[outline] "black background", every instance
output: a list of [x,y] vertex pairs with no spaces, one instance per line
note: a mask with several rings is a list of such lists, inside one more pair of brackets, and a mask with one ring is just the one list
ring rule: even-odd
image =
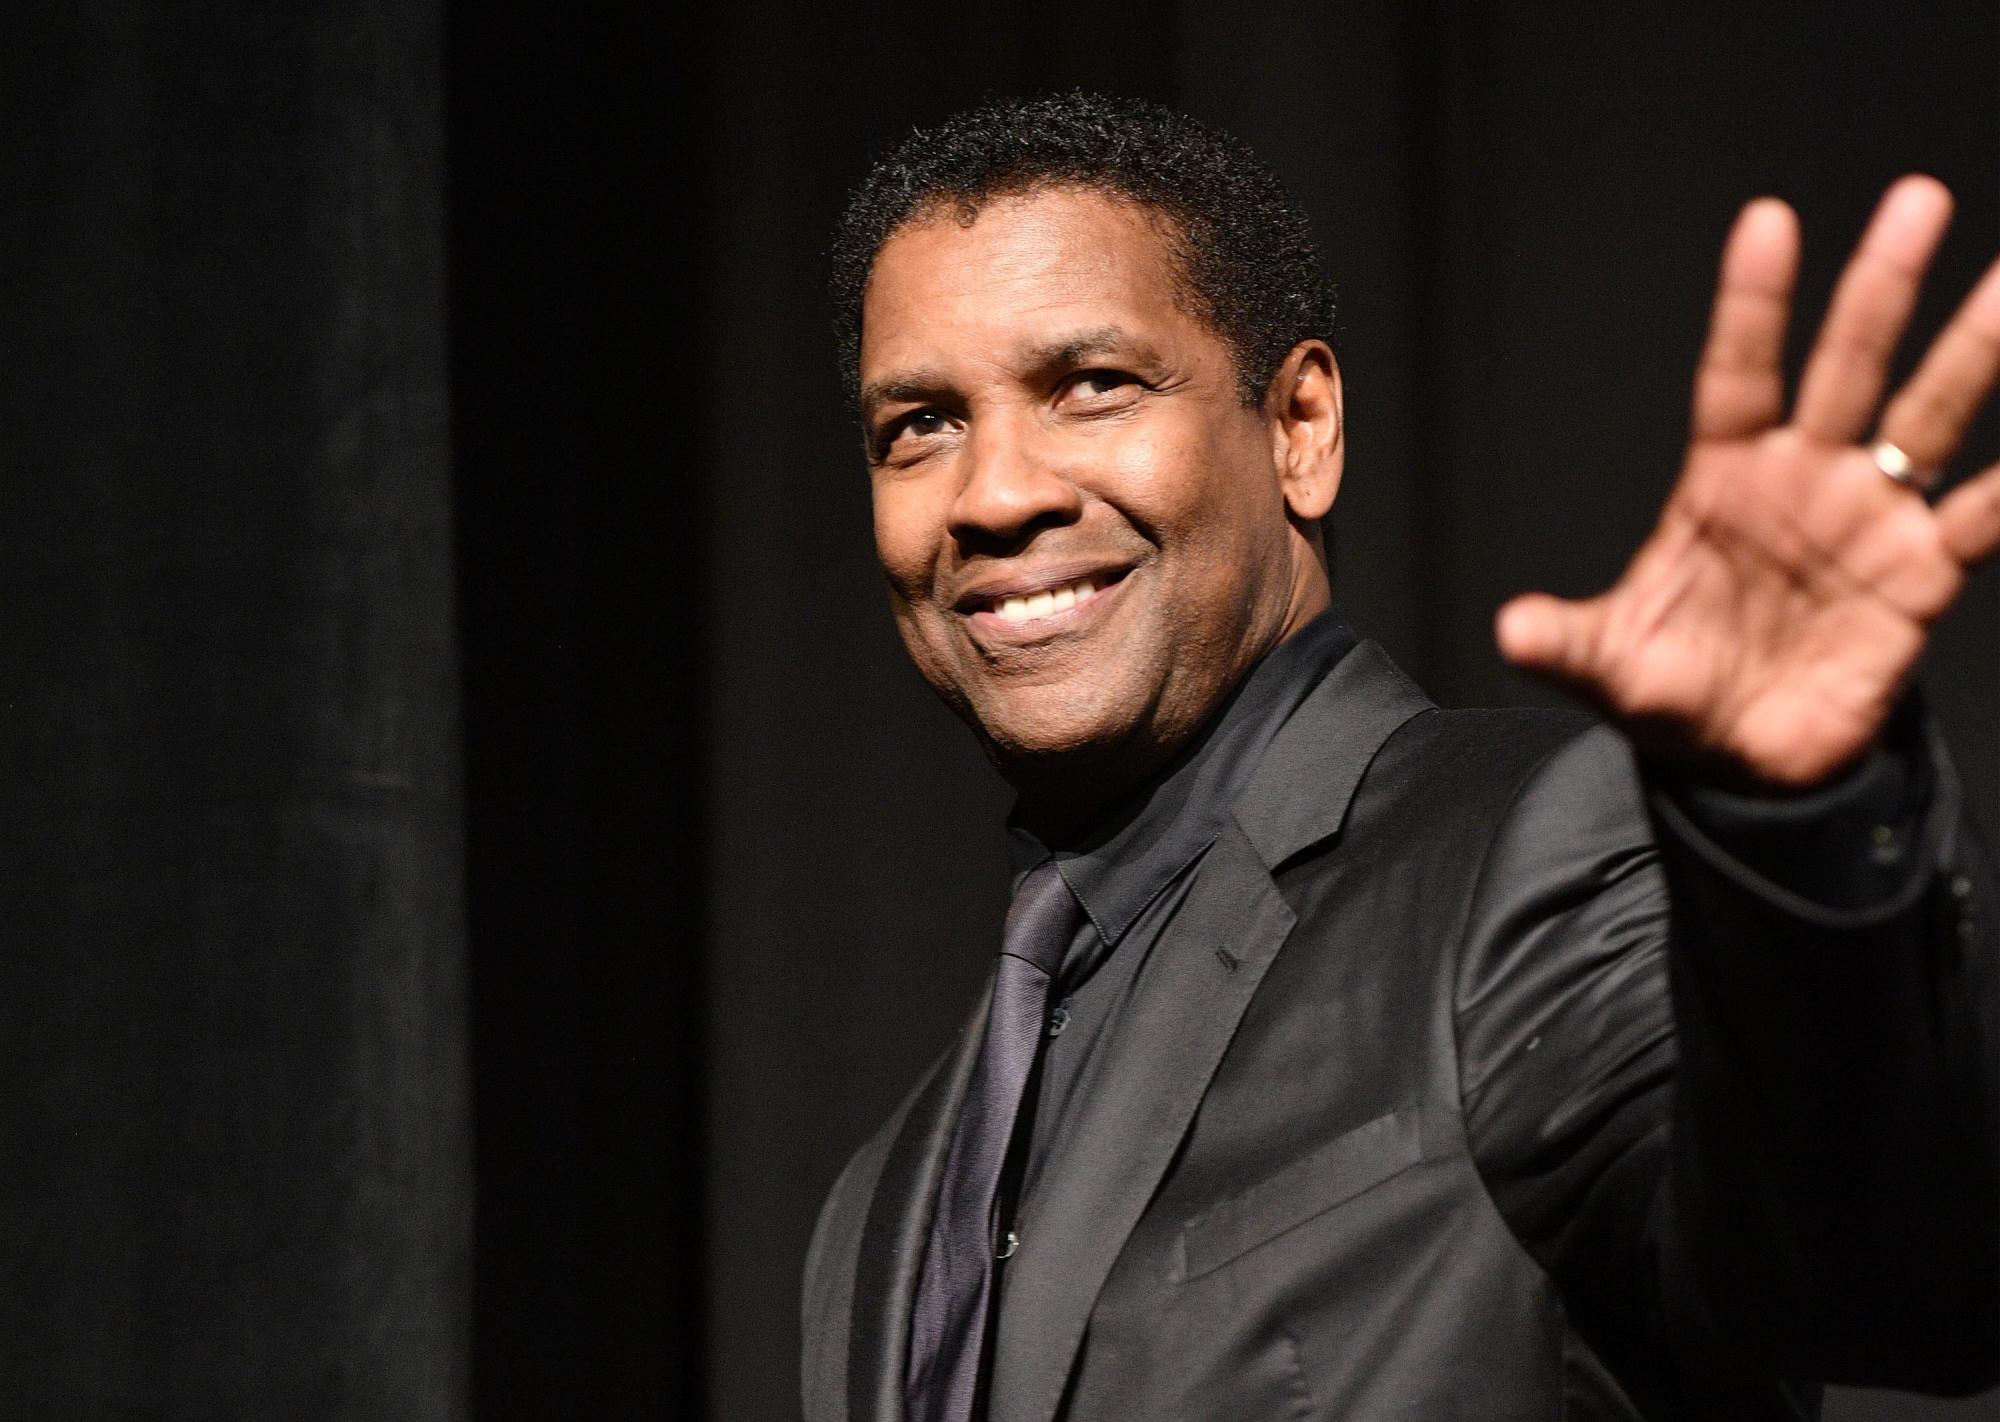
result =
[[[1598,589],[1644,533],[1673,473],[1718,244],[1736,205],[1762,191],[1790,197],[1806,221],[1805,308],[1815,310],[1882,185],[1913,167],[1947,179],[1962,205],[1919,325],[1934,326],[2000,241],[2000,18],[1987,0],[1909,7],[1170,5],[1143,12],[1036,3],[844,11],[774,2],[675,20],[658,8],[586,2],[535,15],[427,4],[31,4],[12,17],[0,98],[0,790],[0,1416],[82,1418],[792,1416],[797,1273],[815,1207],[839,1165],[943,1043],[976,983],[1004,897],[999,784],[901,659],[870,554],[866,482],[834,377],[823,293],[825,232],[871,152],[989,91],[1090,84],[1172,101],[1251,140],[1306,202],[1341,287],[1351,457],[1336,524],[1338,600],[1444,703],[1545,699],[1491,652],[1490,613],[1511,591]],[[1988,827],[2000,827],[2000,585],[1988,570],[1938,632],[1926,679]],[[1994,1405],[1847,1396],[1828,1409],[1842,1417],[2000,1416]],[[2000,455],[1990,414],[1972,453]]]

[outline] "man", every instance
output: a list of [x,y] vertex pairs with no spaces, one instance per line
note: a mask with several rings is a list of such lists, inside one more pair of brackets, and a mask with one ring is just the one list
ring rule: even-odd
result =
[[1501,612],[1502,652],[1590,697],[1611,723],[1549,712],[1441,712],[1334,616],[1320,530],[1342,478],[1344,426],[1328,299],[1301,222],[1273,178],[1234,142],[1148,105],[1078,96],[990,106],[911,139],[864,183],[835,242],[836,278],[872,472],[876,544],[906,648],[1016,789],[1016,890],[992,982],[957,1042],[834,1186],[806,1267],[804,1400],[809,1419],[1809,1417],[1822,1380],[1976,1390],[2000,1372],[2000,1217],[1992,867],[1960,819],[1957,781],[1908,683],[1926,629],[2000,540],[2000,467],[1927,504],[1924,474],[1948,461],[2000,368],[2000,266],[1987,276],[1876,422],[1886,364],[1950,205],[1935,182],[1910,178],[1888,193],[1845,276],[1788,414],[1779,365],[1798,240],[1788,208],[1754,202],[1730,234],[1684,471],[1658,527],[1612,592],[1584,604],[1530,596]]

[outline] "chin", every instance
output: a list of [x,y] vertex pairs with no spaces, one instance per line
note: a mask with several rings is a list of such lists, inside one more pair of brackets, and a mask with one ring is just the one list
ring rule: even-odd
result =
[[1049,688],[1008,698],[1008,705],[968,706],[968,717],[998,762],[1040,766],[1083,765],[1114,754],[1132,738],[1140,721],[1139,708],[1105,704],[1102,695],[1082,695],[1059,688]]

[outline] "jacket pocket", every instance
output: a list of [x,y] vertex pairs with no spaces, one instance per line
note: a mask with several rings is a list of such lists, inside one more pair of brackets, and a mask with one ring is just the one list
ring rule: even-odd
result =
[[1419,1110],[1413,1104],[1380,1116],[1346,1132],[1185,1223],[1181,1232],[1181,1280],[1196,1278],[1374,1187],[1418,1162],[1423,1157]]

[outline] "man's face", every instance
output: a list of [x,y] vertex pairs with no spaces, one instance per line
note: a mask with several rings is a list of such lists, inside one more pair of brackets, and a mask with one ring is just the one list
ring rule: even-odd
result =
[[877,545],[902,639],[924,677],[980,734],[1004,770],[1156,764],[1190,735],[1249,667],[1315,610],[1301,605],[1299,556],[1311,548],[1288,523],[1279,424],[1243,402],[1228,346],[1177,301],[1172,261],[1148,212],[1083,190],[1057,189],[989,202],[969,227],[948,215],[904,226],[879,251],[864,301],[860,369]]

